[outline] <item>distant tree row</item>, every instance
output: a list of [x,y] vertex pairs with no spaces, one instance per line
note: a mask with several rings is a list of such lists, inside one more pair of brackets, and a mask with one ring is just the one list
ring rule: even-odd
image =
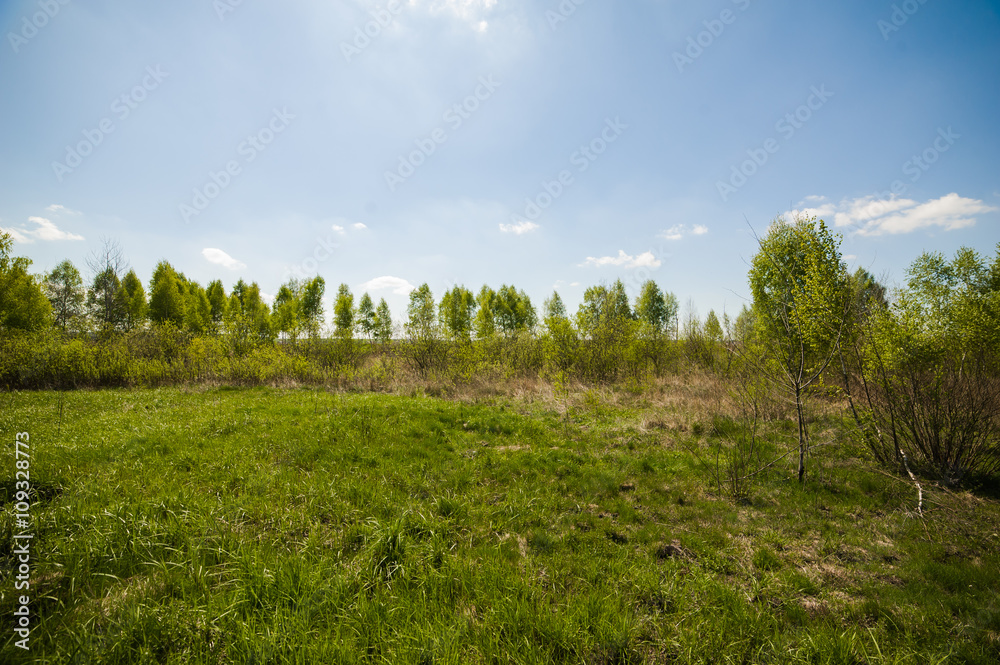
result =
[[[589,338],[601,328],[615,321],[631,321],[639,323],[647,332],[659,336],[666,336],[676,329],[677,301],[673,294],[665,293],[651,280],[645,283],[633,309],[621,281],[617,280],[611,287],[595,286],[586,290],[583,302],[572,321],[560,296],[556,291],[544,302],[542,320],[525,291],[503,284],[497,291],[485,284],[475,296],[468,288],[459,285],[447,290],[437,303],[428,284],[424,284],[411,291],[404,328],[407,337],[419,339],[445,339],[457,341],[498,337],[506,338],[548,332],[568,326],[574,327],[582,335]],[[335,336],[349,338],[358,330],[367,338],[377,337],[378,321],[384,321],[377,311],[372,318],[371,298],[365,293],[356,311],[353,306],[353,296],[346,285],[341,285],[337,297],[334,316]],[[380,312],[389,310],[380,306]]]
[[[280,287],[270,308],[262,299],[258,284],[239,280],[228,294],[219,279],[204,287],[176,270],[168,261],[159,262],[146,287],[133,269],[128,269],[119,245],[106,241],[102,251],[87,262],[93,277],[86,285],[80,271],[67,259],[42,276],[29,275],[30,259],[11,256],[12,240],[2,235],[0,277],[4,280],[0,305],[0,329],[36,330],[51,325],[66,333],[118,333],[141,329],[148,324],[167,324],[195,334],[229,334],[250,344],[280,337],[294,341],[302,337],[317,338],[323,333],[325,281],[319,276],[309,280],[291,280]],[[541,318],[526,292],[504,284],[497,290],[485,285],[475,294],[462,285],[449,289],[437,303],[427,283],[412,291],[402,331],[410,337],[465,340],[515,336],[542,332],[566,332],[571,328],[587,339],[623,321],[635,322],[648,335],[667,338],[679,334],[677,298],[649,280],[632,305],[620,280],[611,285],[589,287],[575,316],[571,318],[557,291],[544,303]],[[333,336],[338,339],[361,338],[386,344],[396,332],[388,305],[382,298],[377,306],[367,292],[357,302],[348,285],[339,285],[333,309]],[[721,330],[715,313],[710,311],[705,330]]]

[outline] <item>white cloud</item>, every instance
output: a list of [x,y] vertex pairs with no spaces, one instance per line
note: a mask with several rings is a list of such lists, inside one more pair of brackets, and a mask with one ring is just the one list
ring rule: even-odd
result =
[[652,253],[648,251],[636,256],[631,256],[625,253],[624,250],[619,250],[618,256],[594,257],[587,257],[584,263],[580,264],[581,267],[589,266],[594,267],[619,266],[631,269],[642,267],[659,268],[661,263]]
[[245,264],[235,259],[222,250],[215,248],[204,248],[201,255],[210,262],[224,267],[230,270],[240,270],[247,267]]
[[[402,12],[398,6],[392,12],[394,17],[418,13],[437,17],[452,18],[466,25],[469,29],[479,33],[484,33],[490,28],[489,18],[500,8],[497,0],[401,0]],[[362,0],[362,4],[367,6],[369,13],[378,13],[384,11],[387,6],[385,0]]]
[[35,240],[48,241],[56,241],[65,240],[80,241],[85,240],[83,236],[61,230],[49,219],[34,216],[28,218],[28,221],[36,225],[36,228],[28,229],[24,227],[18,228],[6,228],[0,229],[10,234],[15,241],[26,244],[32,244]]
[[460,18],[470,21],[477,30],[484,31],[485,27],[480,29],[480,25],[487,22],[478,19],[484,14],[488,12],[497,4],[497,0],[410,0],[409,4],[426,10],[432,13],[449,12]]
[[[471,29],[480,33],[486,32],[489,27],[488,17],[498,6],[498,0],[403,0],[404,12],[420,12],[434,16],[441,15],[453,17],[464,23]],[[377,12],[386,7],[385,0],[365,0],[365,4],[373,11]],[[393,13],[403,14],[397,9]]]
[[331,220],[331,228],[337,235],[346,236],[348,233],[348,229],[358,231],[368,229],[365,224],[358,222],[352,222],[350,219],[342,217],[338,217]]
[[382,276],[371,280],[361,285],[361,289],[368,291],[377,291],[388,290],[397,295],[407,295],[416,288],[404,279],[391,276]]
[[677,224],[664,231],[660,235],[661,238],[672,241],[680,240],[689,235],[702,235],[707,234],[709,230],[706,226],[698,224],[689,229],[685,224]]
[[33,242],[32,239],[24,235],[15,228],[10,228],[0,227],[0,232],[8,233],[15,242],[28,244]]
[[500,223],[499,227],[502,233],[513,233],[516,235],[520,235],[531,232],[539,228],[539,225],[526,220],[513,224],[508,224]]
[[73,210],[59,204],[54,204],[46,207],[47,211],[55,213],[64,213],[72,215],[76,215],[81,214],[79,211]]
[[852,228],[857,235],[868,236],[893,235],[909,233],[921,229],[932,229],[937,228],[949,231],[972,226],[976,223],[976,216],[999,210],[979,200],[961,197],[955,192],[937,199],[933,199],[923,203],[910,199],[893,197],[882,199],[872,196],[843,200],[836,204],[823,197],[809,196],[801,205],[809,202],[817,205],[788,211],[786,217],[793,218],[798,215],[814,216],[832,223],[835,228]]

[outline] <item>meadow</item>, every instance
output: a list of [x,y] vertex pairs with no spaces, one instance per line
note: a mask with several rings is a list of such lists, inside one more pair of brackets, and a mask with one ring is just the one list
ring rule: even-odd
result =
[[[294,387],[181,387],[4,393],[0,397],[5,451],[18,431],[30,431],[33,530],[30,652],[17,648],[7,621],[0,659],[4,663],[988,663],[1000,662],[1000,502],[994,485],[949,489],[925,481],[922,516],[912,483],[877,466],[853,440],[843,402],[820,396],[813,402],[813,444],[805,484],[798,483],[793,459],[781,459],[756,476],[744,497],[735,500],[717,481],[713,455],[739,426],[717,378],[697,372],[658,379],[644,391],[542,384],[486,394],[429,395],[423,388],[377,393]],[[0,537],[4,617],[12,615],[14,474],[3,473]],[[796,432],[793,418],[775,416],[761,426],[762,456],[777,458]]]

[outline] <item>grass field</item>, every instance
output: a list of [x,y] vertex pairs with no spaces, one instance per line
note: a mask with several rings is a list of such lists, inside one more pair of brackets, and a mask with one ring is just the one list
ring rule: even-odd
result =
[[[176,389],[0,394],[4,459],[0,537],[4,627],[0,661],[68,663],[548,663],[1000,663],[1000,502],[988,495],[927,487],[925,516],[918,517],[913,485],[875,470],[846,440],[835,404],[812,428],[826,444],[812,454],[806,485],[798,486],[790,459],[760,478],[748,502],[734,502],[719,491],[691,450],[706,450],[727,426],[701,390],[678,382],[641,396],[597,391],[445,400],[416,395],[333,394],[317,389]],[[30,652],[15,647],[13,634],[14,432],[30,432],[33,530]],[[770,423],[774,438],[790,423]]]

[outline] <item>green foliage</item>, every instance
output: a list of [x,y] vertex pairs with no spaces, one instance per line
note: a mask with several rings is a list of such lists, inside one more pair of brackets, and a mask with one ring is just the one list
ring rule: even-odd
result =
[[753,309],[744,304],[736,318],[733,322],[729,335],[732,339],[737,340],[746,339],[754,335],[756,331],[760,329],[756,323],[756,318]]
[[85,309],[86,293],[80,273],[71,261],[67,259],[60,263],[49,273],[45,277],[43,284],[43,289],[52,307],[53,323],[64,332],[81,332],[85,327],[86,310]]
[[134,270],[129,270],[122,282],[125,300],[125,330],[129,331],[143,327],[148,318],[148,305],[145,290]]
[[325,282],[322,277],[317,276],[303,285],[301,290],[299,312],[301,319],[302,325],[312,339],[318,338],[324,318],[324,308],[322,302],[325,292]]
[[543,306],[543,324],[548,328],[551,322],[564,320],[568,321],[568,317],[566,308],[562,300],[557,291],[553,291],[552,296],[544,301]]
[[377,317],[373,301],[366,291],[360,300],[357,313],[358,323],[358,327],[362,334],[371,341],[374,339],[377,328]]
[[487,339],[494,336],[497,330],[496,325],[494,308],[496,299],[496,292],[486,285],[484,285],[477,296],[476,301],[477,309],[474,324],[474,330],[475,334],[478,339]]
[[[751,267],[750,280],[756,301],[733,321],[710,312],[702,325],[692,302],[687,308],[681,341],[670,340],[677,316],[676,298],[648,280],[631,308],[622,282],[588,288],[578,313],[571,319],[558,292],[544,302],[542,326],[527,294],[507,284],[495,291],[484,285],[476,298],[462,286],[448,291],[437,306],[426,283],[411,293],[404,342],[392,343],[393,323],[384,298],[376,309],[367,293],[354,313],[353,296],[345,284],[340,287],[333,317],[340,343],[333,345],[319,340],[324,280],[290,281],[278,291],[273,314],[261,299],[259,286],[239,281],[229,299],[218,280],[205,290],[162,260],[150,280],[149,329],[145,325],[145,292],[134,270],[118,281],[121,258],[108,242],[89,300],[97,323],[107,335],[70,341],[42,333],[34,350],[15,329],[46,329],[49,309],[25,258],[11,258],[12,241],[5,235],[0,256],[0,323],[9,340],[2,378],[7,387],[158,385],[203,379],[255,384],[302,380],[385,387],[406,360],[436,390],[451,390],[456,383],[487,385],[516,378],[550,380],[562,390],[573,382],[617,383],[633,394],[645,393],[672,362],[676,372],[684,350],[692,363],[711,368],[731,380],[749,367],[793,396],[799,428],[800,475],[810,445],[804,402],[822,383],[829,362],[843,349],[841,372],[861,434],[879,461],[893,466],[904,452],[922,471],[950,483],[1000,468],[997,445],[1000,308],[1000,249],[991,263],[963,248],[950,261],[937,252],[919,256],[890,308],[884,288],[864,269],[849,277],[839,261],[839,240],[819,221],[776,219]],[[85,331],[84,321],[75,312],[82,288],[73,264],[65,262],[45,278],[45,293],[57,307],[56,326],[67,331]],[[278,333],[294,338],[307,331],[313,341],[291,352],[272,346]],[[382,346],[350,343],[354,325]],[[770,394],[764,402],[766,418],[783,417]],[[209,343],[203,337],[221,333],[224,338]]]
[[544,317],[543,321],[544,331],[541,340],[543,346],[544,366],[549,375],[558,378],[564,378],[572,369],[578,361],[578,354],[580,346],[580,339],[567,314],[567,310],[558,292],[554,291],[551,297],[544,302],[543,309]]
[[850,276],[850,291],[852,299],[852,310],[855,314],[855,318],[859,319],[872,312],[886,308],[888,304],[886,287],[882,284],[864,268],[860,267]]
[[284,334],[294,341],[298,338],[301,331],[299,308],[299,299],[296,294],[300,291],[300,286],[297,280],[293,279],[281,286],[275,297],[272,314],[272,323],[274,330],[280,334]]
[[759,371],[767,373],[772,365],[781,369],[772,378],[783,383],[793,398],[797,414],[799,433],[799,481],[804,482],[806,457],[809,447],[804,406],[805,390],[820,379],[831,361],[839,351],[845,328],[849,325],[851,296],[846,268],[841,261],[839,247],[840,237],[830,233],[823,221],[816,222],[815,218],[797,218],[790,224],[779,216],[772,224],[765,238],[759,240],[759,250],[752,260],[749,281],[754,300],[754,321],[759,328],[758,338],[765,343],[757,349],[765,353],[759,364]]
[[580,339],[568,318],[564,317],[551,316],[546,318],[546,331],[542,338],[542,342],[544,350],[545,364],[550,374],[564,376],[573,369],[577,362],[580,346]]
[[843,331],[843,325],[849,291],[846,269],[840,258],[839,237],[830,233],[823,221],[816,222],[815,218],[800,218],[790,223],[780,217],[775,219],[752,262],[749,278],[758,324],[762,326],[764,334],[777,345],[784,365],[791,371],[813,372],[824,364]]
[[438,325],[434,298],[428,284],[423,284],[409,293],[408,318],[404,326],[407,339],[405,350],[406,356],[415,370],[425,377],[433,370],[441,369],[447,360],[447,348],[440,337],[440,329]]
[[407,313],[408,317],[405,327],[407,334],[411,339],[422,340],[436,339],[438,335],[438,328],[436,320],[434,298],[428,284],[424,284],[410,292]]
[[271,323],[273,334],[284,334],[295,343],[304,332],[312,339],[318,338],[323,318],[323,309],[322,300],[325,290],[325,281],[317,276],[311,280],[301,281],[293,278],[279,288],[273,307]]
[[526,293],[522,290],[518,291],[513,286],[502,285],[492,302],[492,310],[496,327],[506,338],[533,331],[537,325],[537,313]]
[[466,340],[470,339],[476,307],[476,301],[474,296],[467,288],[460,286],[456,286],[444,294],[438,308],[439,323],[450,338],[458,340]]
[[984,345],[995,352],[1000,350],[1000,290],[996,285],[996,275],[1000,270],[1000,245],[992,265],[987,265],[984,259],[971,249],[962,247],[949,263],[940,252],[924,253],[913,262],[908,271],[907,287],[897,294],[894,310],[903,325],[930,344],[947,341],[948,346],[969,352]]
[[352,339],[354,334],[355,326],[356,311],[354,307],[354,297],[347,284],[341,284],[338,288],[334,309],[334,335],[341,339]]
[[924,253],[909,267],[906,287],[898,291],[891,308],[877,308],[864,319],[863,333],[856,347],[858,376],[855,381],[865,401],[857,416],[862,436],[880,463],[895,465],[905,454],[920,470],[947,483],[957,483],[969,475],[1000,472],[1000,305],[1000,290],[991,276],[1000,264],[1000,246],[991,266],[970,249],[961,248],[950,262],[940,252]]
[[10,235],[0,230],[0,331],[11,330],[40,330],[51,324],[52,308],[37,279],[27,272],[31,264],[30,258],[22,257],[10,257],[13,241]]
[[578,352],[578,371],[587,380],[601,382],[614,381],[624,372],[631,372],[633,378],[642,371],[641,361],[642,349],[637,343],[640,325],[632,313],[623,283],[618,279],[611,287],[597,286],[588,288],[576,316],[577,328],[583,340]]
[[302,319],[309,336],[314,338],[319,336],[320,328],[323,322],[323,296],[326,291],[326,282],[318,275],[307,282],[302,291]]
[[635,317],[643,323],[645,332],[655,338],[672,333],[676,328],[676,323],[678,315],[678,302],[674,294],[661,291],[658,285],[652,280],[648,280],[643,284],[635,305]]
[[577,327],[584,336],[592,337],[596,334],[618,327],[622,322],[635,320],[630,307],[624,285],[619,279],[609,288],[602,285],[590,287],[585,291],[584,297],[576,316]]
[[304,332],[312,339],[318,338],[323,316],[322,296],[325,290],[325,282],[318,276],[312,280],[302,281],[293,278],[280,287],[274,302],[271,320],[271,325],[275,334],[287,336],[294,344]]
[[261,298],[259,286],[255,282],[248,286],[241,278],[234,287],[228,304],[225,324],[231,346],[237,354],[244,354],[261,345],[273,341],[275,334],[270,322],[270,313],[267,305]]
[[209,300],[211,311],[211,317],[213,328],[213,333],[217,333],[221,331],[227,310],[228,306],[228,298],[221,280],[214,280],[207,285],[206,294]]
[[186,282],[185,313],[185,329],[196,334],[209,334],[213,329],[211,305],[206,292],[197,282]]
[[104,333],[118,332],[125,329],[128,319],[128,304],[127,295],[118,276],[110,266],[96,274],[87,294],[87,305],[92,319],[100,331]]
[[157,264],[150,282],[149,317],[153,323],[164,324],[168,323],[179,328],[183,326],[186,318],[188,301],[185,285],[178,274],[168,262],[162,261]]
[[706,318],[704,326],[704,333],[707,340],[712,343],[717,344],[722,342],[724,333],[722,326],[714,310],[710,310]]
[[697,348],[697,357],[704,366],[710,369],[717,369],[721,363],[721,358],[725,351],[723,344],[724,338],[724,329],[714,310],[710,310],[703,325],[697,327],[697,340],[695,344]]
[[375,325],[374,334],[375,340],[383,344],[387,344],[391,341],[393,332],[393,323],[390,310],[388,305],[384,298],[381,298],[375,314]]

